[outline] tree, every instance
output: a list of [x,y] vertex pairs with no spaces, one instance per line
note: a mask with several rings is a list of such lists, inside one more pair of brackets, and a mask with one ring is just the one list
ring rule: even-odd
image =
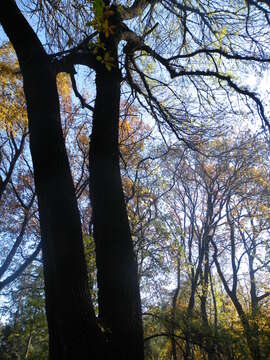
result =
[[[143,349],[141,307],[136,264],[120,176],[118,139],[120,96],[122,77],[137,96],[138,103],[152,114],[159,126],[163,124],[178,137],[191,145],[190,136],[196,133],[203,136],[207,131],[201,122],[211,119],[213,112],[218,116],[221,112],[218,100],[224,84],[228,102],[234,104],[230,97],[230,88],[247,101],[252,100],[258,108],[265,125],[269,126],[261,102],[255,93],[243,87],[226,71],[235,64],[248,62],[258,69],[269,61],[267,43],[269,27],[262,33],[265,24],[268,20],[268,7],[257,2],[237,4],[233,10],[226,4],[205,4],[195,1],[191,4],[177,2],[135,0],[131,6],[124,2],[97,1],[90,2],[65,1],[24,2],[25,7],[39,15],[48,39],[50,55],[13,0],[6,0],[1,9],[0,21],[17,54],[23,78],[29,122],[30,144],[39,209],[46,295],[46,310],[49,328],[51,359],[94,358],[143,359]],[[96,250],[99,314],[99,321],[95,316],[94,309],[88,296],[87,275],[83,252],[82,234],[77,203],[61,127],[58,95],[56,85],[56,73],[63,71],[71,74],[74,90],[79,97],[83,105],[93,110],[93,122],[89,154],[90,196],[93,214],[93,232]],[[74,77],[76,64],[85,65],[95,72],[96,95],[94,109],[78,94]],[[171,84],[157,73],[152,77],[150,59],[154,59],[175,82]],[[133,32],[132,20],[136,21],[142,15],[141,32]],[[165,81],[170,96],[167,100],[159,89]],[[189,99],[198,95],[199,103],[197,110]],[[182,100],[179,96],[180,91],[187,89],[186,80],[190,86]],[[181,27],[172,32],[175,21]],[[256,27],[256,33],[250,33],[251,25]],[[160,42],[160,35],[166,40],[165,45]],[[156,19],[162,26],[153,24]],[[167,17],[165,26],[163,10]],[[58,53],[52,54],[52,49],[57,49]],[[121,46],[121,41],[125,41],[125,46]],[[167,58],[168,47],[171,52]],[[94,345],[89,344],[90,337]],[[210,121],[210,128],[215,125]]]
[[[5,358],[12,358],[16,356],[24,358],[26,353],[29,359],[34,358],[46,358],[46,327],[44,323],[44,313],[42,309],[44,295],[42,289],[43,279],[40,273],[40,263],[38,268],[34,264],[28,267],[12,286],[4,288],[5,302],[9,301],[5,307],[2,303],[2,313],[7,319],[2,327],[3,335],[1,339],[2,343],[0,350],[1,354],[5,354]],[[89,227],[89,221],[91,217],[91,209],[87,204],[88,196],[85,187],[87,174],[88,141],[85,141],[86,121],[85,117],[76,113],[77,107],[71,103],[62,108],[63,124],[66,143],[69,154],[78,203],[80,208],[87,266],[89,274],[89,286],[95,309],[97,296],[95,270],[95,261],[93,241]],[[136,174],[138,164],[142,159],[142,152],[150,130],[144,127],[143,123],[132,116],[126,116],[125,110],[121,116],[120,137],[120,148],[124,164],[122,165],[124,189],[127,199],[136,198],[136,202],[140,202],[140,196],[146,200],[145,190],[138,184],[140,180]],[[34,181],[29,174],[28,180],[21,189],[26,191],[27,183]],[[61,79],[60,93],[65,88],[62,83],[65,79]],[[25,251],[30,243],[26,242],[24,246]],[[68,108],[68,113],[64,114],[63,108]],[[18,189],[16,177],[12,178]],[[30,231],[34,236],[34,228],[30,227]],[[10,209],[5,211],[17,215]],[[21,331],[24,336],[17,336]],[[134,206],[134,217],[137,207]],[[11,194],[8,195],[11,203]],[[130,207],[129,216],[132,211]],[[26,234],[26,239],[30,236]]]
[[[266,272],[267,266],[267,260],[256,261],[266,252],[264,238],[269,228],[267,208],[264,198],[261,198],[261,193],[268,192],[268,183],[267,179],[269,175],[265,168],[266,163],[264,146],[259,142],[250,139],[250,142],[253,146],[251,155],[249,147],[241,149],[241,161],[244,165],[241,172],[236,177],[241,176],[242,179],[238,186],[231,189],[226,200],[225,208],[226,220],[228,228],[228,232],[224,231],[223,234],[217,234],[217,239],[222,240],[226,248],[226,242],[223,237],[225,233],[229,241],[227,244],[230,250],[230,263],[231,275],[229,276],[218,258],[218,253],[226,253],[225,249],[218,245],[214,238],[211,239],[214,251],[213,257],[217,270],[226,292],[234,305],[244,330],[244,333],[253,359],[259,359],[263,358],[261,351],[259,321],[260,310],[262,303],[270,294],[269,292],[257,288],[259,275],[260,271]],[[242,286],[240,278],[243,271],[245,260],[248,271],[249,281],[249,295],[245,295],[250,305],[248,307],[243,304],[242,293],[238,290]]]
[[[202,155],[180,147],[171,148],[170,160],[163,163],[169,183],[174,182],[174,187],[163,199],[165,211],[163,218],[169,228],[170,235],[173,239],[171,249],[171,265],[176,277],[176,286],[165,309],[155,312],[160,328],[149,335],[148,339],[154,339],[158,336],[163,336],[169,339],[166,343],[168,353],[186,358],[196,358],[203,354],[207,354],[208,358],[249,358],[255,359],[269,355],[265,347],[268,329],[266,313],[263,309],[269,295],[266,277],[268,260],[265,256],[267,251],[268,215],[268,198],[262,195],[268,193],[268,163],[266,147],[258,136],[251,136],[248,132],[229,139],[222,137],[201,145]],[[248,275],[244,275],[248,268]]]

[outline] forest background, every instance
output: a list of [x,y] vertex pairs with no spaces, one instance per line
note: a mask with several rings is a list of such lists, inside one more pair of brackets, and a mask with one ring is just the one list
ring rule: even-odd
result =
[[[51,136],[39,111],[40,139],[34,126],[34,103],[39,106],[42,95],[49,94],[44,76],[40,82],[39,73],[44,57],[57,78],[62,130],[74,185],[88,275],[87,297],[90,297],[97,328],[85,340],[93,350],[83,344],[81,358],[88,358],[92,350],[97,358],[142,359],[266,359],[270,357],[269,289],[270,258],[269,257],[270,206],[268,94],[267,89],[262,93],[259,85],[270,63],[270,10],[268,1],[6,1],[0,16],[1,23],[15,49],[4,36],[0,49],[0,242],[1,335],[0,336],[0,359],[72,359],[80,345],[76,337],[78,323],[70,325],[59,319],[68,313],[71,319],[79,316],[71,310],[69,288],[75,301],[82,301],[74,285],[82,272],[75,270],[78,259],[69,248],[69,241],[66,233],[59,239],[60,230],[53,227],[41,231],[39,223],[54,224],[52,216],[66,227],[68,217],[65,212],[72,206],[58,200],[57,205],[46,198],[50,192],[55,201],[57,192],[53,191],[58,176],[53,165],[57,152],[50,150],[57,138],[43,145],[42,138]],[[113,206],[119,203],[110,195],[119,191],[118,182],[113,180],[120,164],[121,182],[127,211],[127,222],[122,204],[119,208]],[[22,13],[33,27],[38,38],[26,32],[21,39],[19,33]],[[47,156],[41,156],[44,172],[30,159],[45,145]],[[143,318],[144,342],[136,335],[136,342],[131,340],[133,332],[140,335],[140,319]],[[144,347],[144,355],[130,355],[128,349]],[[46,54],[27,62],[30,54],[46,49]],[[113,223],[128,223],[127,227],[116,234]],[[111,357],[102,353],[101,345],[105,337]],[[45,215],[42,207],[55,206],[53,216]],[[128,284],[131,289],[122,301],[122,289]],[[45,254],[45,291],[41,246]],[[72,339],[75,349],[70,348],[67,355],[65,344]],[[101,124],[98,136],[93,131],[95,122]],[[70,269],[70,273],[58,274],[58,268]],[[51,243],[48,233],[54,229],[56,235]],[[109,232],[100,234],[99,229],[107,225]],[[39,85],[44,83],[44,91],[39,99]],[[66,313],[60,311],[69,302]],[[110,123],[118,117],[111,131]],[[53,249],[45,244],[59,244]],[[96,344],[91,335],[98,334]],[[136,289],[140,286],[141,302]],[[130,278],[123,276],[127,268]],[[55,282],[50,273],[55,271]],[[125,239],[132,239],[132,246]]]

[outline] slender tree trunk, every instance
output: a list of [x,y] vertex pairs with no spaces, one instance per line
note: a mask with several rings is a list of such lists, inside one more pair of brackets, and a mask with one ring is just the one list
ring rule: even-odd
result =
[[47,320],[48,318],[50,356],[50,360],[87,359],[103,359],[101,333],[96,323],[94,311],[89,299],[89,294],[87,282],[87,275],[84,256],[80,220],[70,169],[67,157],[61,126],[58,95],[56,85],[56,77],[47,55],[37,37],[12,0],[5,0],[1,6],[0,21],[14,47],[18,57],[23,76],[29,123],[30,137],[30,146],[34,169],[35,184],[38,198],[44,268]]
[[218,354],[219,350],[219,345],[217,341],[218,322],[218,317],[217,304],[216,297],[214,289],[213,278],[212,280],[211,269],[209,273],[210,286],[213,303],[214,311],[214,343],[215,353]]
[[25,359],[28,359],[29,358],[31,345],[32,339],[32,328],[31,331],[27,341],[27,346],[25,355]]
[[201,278],[202,294],[200,298],[201,304],[201,312],[202,322],[205,328],[205,329],[209,329],[208,315],[207,312],[207,301],[209,289],[209,274],[210,270],[209,265],[209,238],[208,233],[205,239],[205,247],[204,262],[201,269]]
[[259,328],[258,321],[259,311],[259,307],[257,293],[256,281],[254,267],[254,262],[256,254],[256,243],[253,238],[252,241],[252,250],[248,252],[249,265],[250,287],[251,304],[252,310],[252,318],[253,322],[252,329],[253,333],[252,334],[254,344],[253,348],[255,349],[253,350],[256,355],[255,359],[260,360],[261,358],[261,352],[259,338]]
[[[99,318],[112,345],[113,358],[126,360],[130,359],[139,360],[144,358],[140,295],[138,283],[137,268],[122,187],[119,163],[118,131],[119,123],[120,88],[120,73],[116,65],[109,71],[100,65],[100,69],[97,69],[96,78],[96,99],[93,118],[93,125],[90,148],[90,194],[93,213],[94,238],[96,246],[96,253],[99,307]],[[116,45],[110,48],[110,52],[117,59]],[[112,45],[111,41],[106,48]]]
[[193,312],[195,304],[195,297],[198,286],[198,282],[202,267],[205,253],[205,239],[203,238],[201,242],[201,245],[199,245],[199,258],[198,265],[197,265],[195,273],[193,269],[192,268],[191,285],[191,293],[189,299],[187,310],[187,320],[186,333],[187,341],[186,343],[184,359],[187,360],[193,359],[191,341],[191,329],[192,320]]
[[[205,335],[204,345],[207,351],[208,355],[208,360],[215,360],[216,358],[215,344],[213,341],[212,330],[209,324],[208,316],[207,311],[207,302],[209,291],[209,279],[210,275],[209,256],[209,246],[210,240],[207,234],[205,241],[205,249],[204,268],[202,268],[201,280],[202,290],[202,294],[200,298],[201,304],[201,313],[203,328]],[[209,337],[206,335],[209,334]]]
[[251,355],[254,360],[261,360],[260,350],[257,342],[256,337],[254,339],[254,330],[250,323],[246,314],[240,302],[237,297],[236,286],[233,286],[233,290],[230,290],[229,286],[223,274],[219,263],[217,257],[217,247],[213,239],[211,241],[214,248],[214,254],[213,258],[220,278],[223,284],[225,290],[227,294],[230,298],[234,305],[239,317],[244,330],[244,332],[246,339]]
[[[174,335],[175,334],[176,326],[176,318],[177,302],[180,290],[180,262],[179,255],[177,255],[177,285],[174,291],[172,302],[172,313],[171,318],[172,328],[171,330],[173,335]],[[171,340],[172,346],[172,358],[173,360],[177,360],[177,350],[175,337],[173,336],[172,336]]]

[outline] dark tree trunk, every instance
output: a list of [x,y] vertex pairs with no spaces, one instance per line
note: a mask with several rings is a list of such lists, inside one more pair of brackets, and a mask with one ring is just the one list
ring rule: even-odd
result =
[[[90,156],[91,198],[93,209],[93,221],[97,260],[99,296],[99,314],[101,326],[97,325],[93,308],[90,301],[82,239],[80,219],[61,127],[59,105],[54,69],[38,38],[20,12],[13,0],[7,0],[1,6],[0,21],[16,51],[23,76],[29,121],[30,137],[30,145],[34,168],[34,174],[39,206],[46,296],[46,308],[50,339],[50,359],[60,360],[79,359],[99,359],[139,360],[144,358],[140,297],[137,275],[137,268],[122,188],[119,164],[118,132],[120,93],[120,73],[116,66],[110,71],[100,64],[96,78],[97,92],[92,131]],[[117,46],[113,41],[105,46],[117,57]],[[108,339],[105,344],[104,333]]]
[[202,322],[206,331],[207,328],[209,331],[209,326],[207,310],[208,286],[209,288],[209,244],[208,233],[205,240],[205,246],[204,265],[201,269],[201,279],[202,293],[200,297],[201,305],[201,312]]
[[1,6],[0,21],[16,51],[23,76],[29,122],[30,138],[30,146],[34,169],[35,184],[38,198],[44,266],[44,270],[46,301],[46,308],[50,339],[50,359],[60,360],[75,359],[102,359],[102,340],[99,329],[96,323],[94,311],[90,302],[87,281],[87,276],[83,248],[80,219],[61,127],[59,105],[56,83],[56,77],[48,57],[38,39],[12,0],[5,0]]
[[[93,216],[94,237],[96,246],[97,276],[99,293],[99,316],[101,323],[105,330],[112,347],[112,358],[127,360],[139,360],[144,358],[143,347],[143,340],[140,297],[139,291],[136,260],[134,255],[131,235],[122,187],[119,163],[118,131],[119,125],[120,89],[121,74],[115,65],[110,72],[101,65],[96,74],[96,100],[93,118],[93,125],[90,148],[90,193]],[[116,59],[117,52],[116,47],[109,49]]]
[[191,291],[190,295],[187,309],[186,328],[186,334],[187,340],[185,350],[184,359],[187,360],[193,359],[192,350],[192,336],[191,329],[192,317],[195,304],[195,297],[196,293],[199,283],[199,278],[202,266],[205,253],[204,239],[202,239],[201,244],[198,249],[199,253],[199,260],[195,271],[195,273],[193,268],[192,267],[191,280]]

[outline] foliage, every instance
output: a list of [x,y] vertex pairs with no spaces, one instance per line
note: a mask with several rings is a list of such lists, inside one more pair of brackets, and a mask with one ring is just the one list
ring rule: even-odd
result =
[[15,133],[18,126],[21,127],[27,125],[27,119],[24,96],[22,86],[22,80],[17,59],[16,58],[14,51],[9,43],[3,43],[0,48],[0,80],[1,84],[0,91],[1,100],[0,107],[0,126],[2,130],[4,128]]
[[48,359],[48,336],[47,325],[44,306],[44,295],[42,270],[40,267],[34,282],[30,275],[25,275],[21,277],[18,287],[14,292],[11,300],[15,304],[9,304],[10,315],[6,323],[1,325],[0,348],[0,357],[5,360],[12,359]]

